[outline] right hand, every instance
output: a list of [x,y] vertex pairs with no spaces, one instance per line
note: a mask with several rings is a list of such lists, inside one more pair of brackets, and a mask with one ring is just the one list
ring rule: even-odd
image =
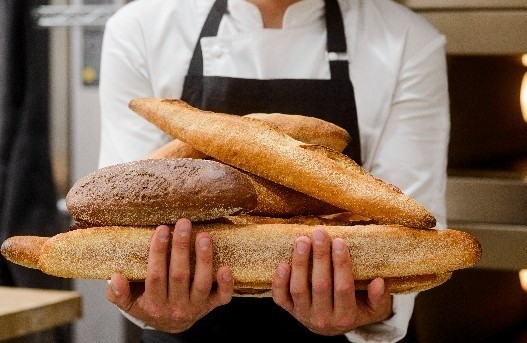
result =
[[217,307],[230,302],[233,292],[233,283],[232,272],[229,267],[220,267],[217,273],[217,289],[213,291],[213,256],[211,236],[207,233],[198,233],[195,240],[196,262],[193,279],[191,276],[190,258],[191,222],[187,219],[181,219],[177,221],[171,241],[169,227],[165,225],[158,226],[151,241],[147,269],[147,275],[144,283],[131,283],[120,274],[112,275],[111,282],[106,291],[107,299],[123,311],[134,317],[159,330],[172,333],[177,333],[187,330],[198,320]]

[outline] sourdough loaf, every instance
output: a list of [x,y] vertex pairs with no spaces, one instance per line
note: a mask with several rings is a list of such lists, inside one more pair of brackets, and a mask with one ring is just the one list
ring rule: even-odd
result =
[[67,208],[75,220],[96,225],[148,225],[173,224],[180,218],[184,217],[194,221],[203,221],[252,210],[256,205],[256,193],[251,183],[243,173],[227,165],[215,161],[192,159],[158,159],[137,161],[110,166],[95,171],[76,182],[67,194],[66,200]]

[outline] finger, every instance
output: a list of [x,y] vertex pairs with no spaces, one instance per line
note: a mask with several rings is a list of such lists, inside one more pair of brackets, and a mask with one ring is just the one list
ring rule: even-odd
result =
[[191,222],[187,219],[183,218],[176,221],[172,242],[172,249],[170,261],[169,297],[171,302],[174,303],[188,302],[190,291],[190,253],[191,231]]
[[147,271],[145,282],[145,292],[152,303],[157,305],[165,303],[167,298],[167,260],[169,252],[170,242],[170,228],[164,224],[157,227],[150,244],[150,249],[148,258]]
[[272,294],[274,302],[278,305],[284,309],[289,312],[293,309],[293,301],[290,294],[289,290],[290,284],[291,266],[287,263],[280,263],[276,269],[275,274],[273,278],[273,284],[272,286],[273,290]]
[[326,325],[327,314],[333,314],[333,292],[332,271],[331,248],[330,240],[325,230],[321,228],[315,228],[312,233],[313,243],[313,258],[312,281],[312,318],[315,324],[322,327]]
[[211,243],[211,236],[207,233],[199,233],[196,237],[195,241],[196,263],[190,298],[192,303],[197,304],[203,303],[209,296],[211,291],[213,280],[213,259]]
[[374,312],[378,312],[384,308],[388,301],[389,303],[390,295],[385,286],[385,281],[381,278],[376,278],[370,282],[370,283],[367,287],[367,291],[368,295],[367,300],[368,307]]
[[111,277],[110,283],[106,290],[106,296],[109,301],[125,312],[130,311],[135,300],[132,294],[128,280],[123,276],[119,274],[115,273]]
[[234,282],[232,272],[229,267],[225,266],[219,268],[217,274],[217,281],[218,287],[216,291],[211,294],[210,298],[211,309],[215,308],[215,307],[229,303],[232,299],[234,287]]
[[310,257],[311,242],[309,238],[305,236],[301,236],[296,239],[292,259],[290,283],[290,293],[293,301],[294,311],[298,313],[302,313],[303,315],[307,315],[311,306],[311,290],[309,284],[309,275],[310,271],[309,267]]
[[351,257],[345,241],[340,238],[335,238],[332,243],[333,276],[333,284],[334,294],[333,298],[334,304],[334,316],[341,322],[346,320],[353,321],[353,318],[349,316],[355,313],[356,305],[354,280]]

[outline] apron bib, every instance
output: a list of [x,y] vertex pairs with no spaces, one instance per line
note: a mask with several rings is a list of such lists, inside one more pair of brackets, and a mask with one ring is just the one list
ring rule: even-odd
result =
[[[204,37],[216,36],[222,18],[227,8],[227,0],[216,0],[206,20],[195,48],[185,80],[181,99],[192,106],[204,110],[240,115],[259,112],[264,113],[277,112],[287,114],[297,114],[315,117],[331,122],[347,130],[352,139],[344,153],[361,165],[359,132],[353,86],[350,80],[348,61],[339,57],[346,54],[347,49],[342,15],[337,0],[325,0],[328,60],[330,65],[331,79],[327,80],[292,79],[273,79],[267,80],[234,78],[217,76],[203,76],[203,60],[200,39]],[[349,342],[344,336],[327,337],[312,333],[287,312],[274,303],[272,298],[234,297],[230,303],[215,309],[188,330],[179,334],[172,334],[151,330],[144,330],[142,342],[210,342],[214,341],[239,342],[270,340],[309,342]]]

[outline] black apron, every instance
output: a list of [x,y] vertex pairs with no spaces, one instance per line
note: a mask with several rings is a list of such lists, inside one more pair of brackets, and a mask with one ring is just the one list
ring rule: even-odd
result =
[[[333,123],[347,130],[352,137],[352,141],[344,152],[360,164],[360,142],[353,86],[350,80],[348,61],[339,57],[345,55],[347,51],[342,15],[337,0],[325,0],[325,6],[327,33],[327,48],[331,74],[331,80],[276,79],[267,80],[234,78],[217,76],[203,76],[203,60],[201,47],[199,43],[202,37],[216,36],[222,18],[227,8],[227,0],[216,0],[206,20],[195,48],[185,81],[181,99],[193,106],[203,110],[240,115],[259,112],[266,113],[276,112],[288,114],[298,114],[316,117]],[[169,334],[157,331],[143,330],[143,342],[210,342],[216,340],[230,342],[239,342],[268,340],[310,342],[349,342],[344,336],[329,337],[317,335],[311,332],[285,311],[275,304],[271,298],[234,297],[230,303],[215,309],[188,330],[179,334]]]

